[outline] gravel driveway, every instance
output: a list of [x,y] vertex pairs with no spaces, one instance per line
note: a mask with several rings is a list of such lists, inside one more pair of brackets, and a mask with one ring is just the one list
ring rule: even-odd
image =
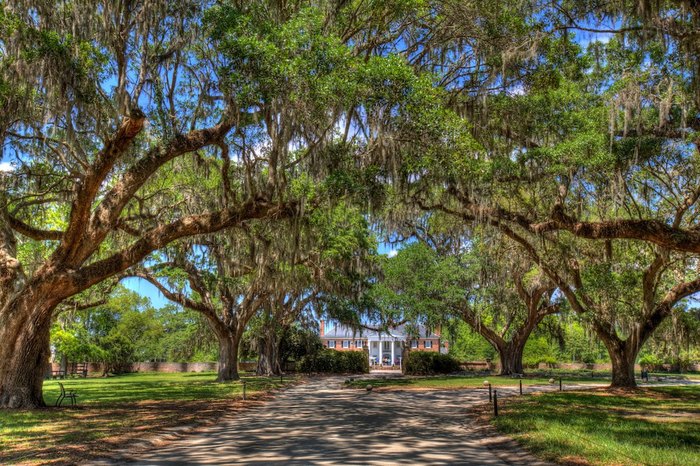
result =
[[155,447],[144,453],[122,455],[119,461],[104,464],[143,464],[154,465],[199,464],[443,464],[481,465],[536,464],[535,460],[524,453],[514,443],[481,428],[469,425],[468,411],[474,404],[486,401],[484,390],[376,391],[369,393],[364,390],[342,389],[342,377],[314,379],[281,392],[263,405],[242,411],[198,432],[186,435],[161,447]]

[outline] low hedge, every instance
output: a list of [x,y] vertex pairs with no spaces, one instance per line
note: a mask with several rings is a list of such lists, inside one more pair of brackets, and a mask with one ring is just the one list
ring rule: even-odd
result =
[[369,373],[369,367],[368,355],[366,351],[338,351],[324,348],[314,354],[304,356],[298,361],[297,370],[304,373]]
[[404,373],[411,375],[420,375],[443,374],[451,373],[460,371],[460,365],[458,360],[451,356],[446,354],[442,354],[438,352],[418,351],[409,351],[404,366]]

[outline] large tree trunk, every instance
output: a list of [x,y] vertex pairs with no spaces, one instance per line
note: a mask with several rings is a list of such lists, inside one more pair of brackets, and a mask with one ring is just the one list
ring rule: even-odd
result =
[[508,342],[505,346],[497,347],[501,364],[500,374],[504,375],[523,374],[523,352],[526,339],[522,342],[515,340]]
[[630,352],[625,350],[613,352],[609,351],[612,364],[612,379],[611,388],[636,388],[635,373],[634,368],[637,352]]
[[257,375],[266,376],[280,375],[282,373],[279,352],[279,344],[277,334],[274,329],[266,328],[262,331],[264,332],[259,344],[259,355],[256,373]]
[[612,365],[612,379],[611,388],[636,388],[634,365],[641,345],[635,345],[632,338],[623,341],[616,335],[612,335],[597,328],[597,333],[605,345],[610,357]]
[[25,298],[19,298],[9,303],[0,310],[0,408],[16,408],[31,409],[45,406],[42,391],[43,382],[50,356],[50,330],[52,305],[46,302],[38,302]]
[[216,332],[219,345],[219,364],[217,382],[225,382],[239,380],[240,378],[238,371],[238,355],[241,337],[238,331],[223,328]]
[[638,385],[634,378],[634,363],[637,358],[638,350],[630,349],[625,343],[618,345],[614,344],[611,346],[606,343],[612,364],[612,382],[610,385],[611,388],[634,388]]
[[60,370],[63,371],[64,375],[68,374],[68,359],[65,353],[61,353],[60,358]]

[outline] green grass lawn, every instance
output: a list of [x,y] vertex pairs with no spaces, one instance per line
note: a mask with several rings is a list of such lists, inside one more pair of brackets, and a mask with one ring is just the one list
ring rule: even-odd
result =
[[[45,463],[51,461],[70,463],[83,458],[86,450],[96,453],[103,452],[146,433],[216,417],[233,407],[242,398],[242,386],[241,382],[215,383],[216,373],[137,373],[105,378],[70,379],[61,381],[67,389],[78,393],[78,406],[24,411],[0,411],[0,464],[11,462],[32,462]],[[245,377],[248,396],[254,398],[281,385],[279,378]],[[44,400],[52,407],[59,394],[58,381],[46,381],[44,385]],[[285,377],[285,384],[292,380]]]
[[514,437],[532,452],[548,460],[568,463],[606,465],[630,465],[634,464],[657,465],[700,465],[700,387],[695,386],[645,388],[630,392],[591,391],[587,392],[554,392],[505,400],[500,410],[500,416],[492,421],[499,430]]
[[[53,404],[58,396],[60,391],[58,384],[60,381],[69,390],[76,390],[79,395],[79,402],[86,405],[142,401],[147,400],[193,400],[233,398],[242,395],[242,383],[215,383],[216,373],[137,373],[105,378],[70,379],[44,381],[44,398],[47,404]],[[247,380],[247,389],[254,391],[278,386],[280,381],[262,377],[249,377],[244,375],[242,380]]]
[[[365,388],[369,383],[375,388],[439,389],[484,388],[483,381],[489,381],[494,388],[505,386],[511,387],[518,386],[520,379],[510,377],[489,375],[489,376],[481,375],[477,376],[446,376],[404,377],[396,378],[388,377],[384,379],[379,378],[363,379],[355,379],[345,386],[351,388]],[[580,376],[575,378],[564,378],[563,383],[584,383],[588,382],[597,383],[606,383],[608,379],[597,377],[593,378]],[[526,377],[522,379],[523,386],[549,384],[549,378],[541,377]]]

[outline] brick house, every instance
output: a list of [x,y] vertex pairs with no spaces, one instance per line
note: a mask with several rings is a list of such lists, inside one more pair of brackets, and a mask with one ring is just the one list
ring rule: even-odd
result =
[[416,351],[439,351],[446,354],[448,350],[448,342],[441,340],[439,329],[431,332],[421,325],[413,328],[413,332],[409,332],[405,325],[401,325],[382,332],[364,329],[357,330],[338,324],[326,328],[326,322],[322,320],[320,324],[320,338],[325,347],[339,351],[357,351],[368,350],[370,366],[401,366],[401,356],[404,349]]

